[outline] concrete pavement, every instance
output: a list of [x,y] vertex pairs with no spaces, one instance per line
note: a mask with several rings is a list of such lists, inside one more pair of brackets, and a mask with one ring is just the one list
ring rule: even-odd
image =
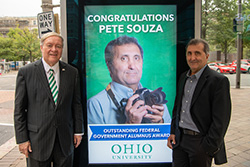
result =
[[221,167],[250,167],[250,129],[249,131],[250,125],[250,107],[249,100],[250,92],[250,88],[243,88],[239,89],[231,88],[232,108],[232,112],[231,121],[225,138],[227,154],[228,158],[228,163],[224,165],[221,165]]
[[26,166],[25,161],[25,157],[19,153],[18,148],[15,142],[13,124],[13,113],[14,99],[14,95],[15,81],[17,72],[16,71],[12,71],[9,73],[0,75],[0,135],[0,167],[24,167]]
[[[231,87],[232,109],[232,115],[230,124],[225,138],[226,142],[226,146],[228,159],[228,163],[224,165],[221,165],[221,167],[250,167],[250,113],[250,104],[249,100],[250,94],[250,87],[244,87],[240,89],[236,89],[233,87]],[[24,156],[19,153],[17,145],[15,143],[15,138],[13,137],[14,133],[11,137],[5,137],[4,140],[7,140],[0,147],[0,167],[26,167],[26,160]],[[4,127],[9,128],[13,127],[13,114],[14,94],[14,90],[0,90],[0,126]],[[0,77],[6,76],[13,77],[12,75],[16,75],[16,73],[1,75]],[[14,82],[10,84],[14,86]],[[0,139],[3,140],[1,136]]]

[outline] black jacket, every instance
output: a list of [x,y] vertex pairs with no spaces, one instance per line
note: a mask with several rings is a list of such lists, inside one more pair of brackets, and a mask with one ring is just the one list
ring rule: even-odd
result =
[[41,59],[35,62],[25,66],[19,70],[17,77],[16,84],[15,109],[14,116],[16,138],[17,144],[22,143],[27,141],[31,142],[32,153],[29,154],[32,158],[41,161],[47,160],[51,154],[55,141],[56,134],[58,136],[62,151],[66,157],[74,151],[73,140],[75,133],[83,133],[83,115],[81,103],[78,71],[73,67],[63,62],[59,61],[60,75],[60,82],[57,105],[54,103],[49,85],[45,71]]
[[[227,160],[224,141],[224,137],[228,127],[230,121],[231,113],[230,85],[227,77],[216,72],[212,70],[207,66],[204,70],[198,82],[194,92],[190,108],[190,112],[193,120],[200,132],[204,137],[202,145],[205,150],[209,155],[215,157],[215,164],[222,164],[227,162]],[[173,111],[173,116],[171,126],[171,134],[176,134],[176,146],[178,146],[180,139],[180,135],[181,135],[179,127],[180,113],[184,88],[187,77],[186,78],[186,72],[182,74],[178,83],[177,94]]]

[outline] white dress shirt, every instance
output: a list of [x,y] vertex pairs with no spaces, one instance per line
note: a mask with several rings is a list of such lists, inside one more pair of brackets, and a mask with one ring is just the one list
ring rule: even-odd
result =
[[49,76],[50,69],[53,69],[54,73],[54,75],[56,82],[58,90],[59,90],[60,80],[60,76],[59,65],[59,61],[53,66],[48,65],[45,61],[43,57],[42,60],[42,62],[44,67],[47,78],[49,81],[49,78],[50,74]]

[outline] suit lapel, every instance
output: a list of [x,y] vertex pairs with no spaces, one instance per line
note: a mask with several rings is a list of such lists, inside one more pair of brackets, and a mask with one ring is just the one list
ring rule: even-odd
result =
[[59,62],[59,66],[60,78],[60,82],[58,95],[58,99],[57,104],[59,104],[63,96],[63,93],[66,89],[67,78],[66,75],[67,75],[66,70],[66,65],[64,64],[60,61]]
[[184,88],[187,78],[186,73],[184,73],[184,74],[181,78],[179,85],[179,87],[178,98],[179,96],[181,100],[182,99]]
[[182,100],[183,94],[184,89],[187,78],[186,73],[188,72],[185,72],[180,78],[178,85],[177,100],[176,98],[177,102],[177,111],[179,112],[176,112],[176,127],[179,127],[180,113],[182,104]]
[[192,106],[199,96],[200,93],[203,88],[204,84],[206,83],[209,70],[208,67],[209,69],[208,65],[204,70],[201,76],[200,77],[195,89],[192,100],[191,106],[192,108]]
[[52,97],[51,91],[49,87],[48,81],[45,71],[44,67],[42,63],[42,62],[41,58],[40,60],[38,60],[35,64],[37,68],[38,79],[39,79],[42,84],[44,88],[44,90],[47,94],[49,98],[53,101],[54,101]]

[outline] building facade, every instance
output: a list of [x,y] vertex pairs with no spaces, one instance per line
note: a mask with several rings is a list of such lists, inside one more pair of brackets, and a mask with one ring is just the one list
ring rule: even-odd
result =
[[15,29],[13,28],[19,27],[21,29],[28,28],[29,30],[36,29],[38,28],[37,21],[37,17],[35,16],[33,17],[0,17],[0,34],[6,36],[10,29]]

